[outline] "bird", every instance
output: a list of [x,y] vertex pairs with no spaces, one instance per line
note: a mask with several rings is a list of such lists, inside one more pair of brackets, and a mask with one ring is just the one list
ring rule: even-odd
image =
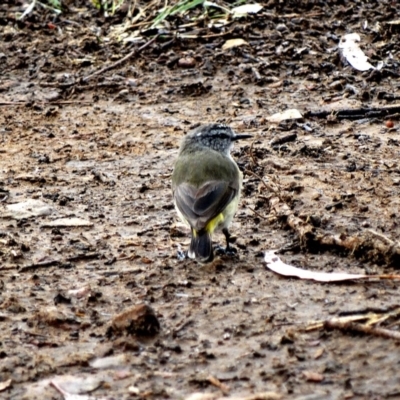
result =
[[212,243],[212,236],[215,231],[222,230],[226,240],[226,247],[225,252],[231,252],[229,227],[238,207],[242,182],[242,174],[238,166],[231,156],[231,150],[235,141],[253,137],[248,134],[236,134],[232,128],[227,125],[219,123],[203,124],[189,131],[182,140],[178,156],[175,163],[172,178],[172,189],[175,208],[181,220],[191,228],[191,240],[187,256],[202,263],[208,263],[214,260],[214,251]]

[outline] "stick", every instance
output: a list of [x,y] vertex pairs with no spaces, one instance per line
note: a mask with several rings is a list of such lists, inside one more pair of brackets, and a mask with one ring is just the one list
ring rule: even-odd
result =
[[260,218],[265,220],[268,219],[264,216],[263,216],[257,212],[257,211],[250,207],[246,207]]
[[271,186],[264,181],[262,177],[261,177],[257,174],[250,170],[246,169],[244,172],[248,174],[252,175],[260,181],[266,189],[276,194],[277,194],[277,191]]
[[90,80],[92,78],[105,72],[115,68],[123,63],[133,56],[138,54],[146,48],[156,41],[159,35],[156,35],[150,40],[136,50],[136,49],[129,53],[124,57],[114,63],[107,66],[81,79],[82,82],[86,82]]
[[51,261],[47,261],[29,265],[24,266],[19,269],[19,272],[25,272],[39,268],[45,268],[54,266],[58,266],[62,263],[60,261],[56,260],[49,260]]
[[0,106],[25,106],[29,104],[34,104],[53,105],[59,105],[80,104],[92,104],[93,102],[94,101],[73,100],[67,100],[65,101],[38,101],[18,102],[0,102]]
[[385,107],[379,107],[352,109],[346,109],[334,111],[309,111],[304,114],[304,118],[314,117],[319,118],[326,118],[330,115],[335,115],[337,119],[350,119],[352,120],[366,118],[374,118],[384,117],[394,113],[400,113],[400,107],[399,103],[394,105]]
[[207,379],[210,383],[221,390],[225,394],[229,392],[229,387],[223,383],[218,379],[210,375]]
[[258,139],[254,139],[251,144],[249,151],[250,157],[253,162],[254,165],[257,165],[257,163],[254,157],[253,152],[253,146],[255,142]]
[[367,326],[352,322],[345,322],[330,320],[324,322],[324,327],[326,328],[343,330],[344,331],[354,331],[381,337],[394,339],[396,340],[400,340],[400,331],[393,331],[388,329],[375,327]]
[[99,253],[92,252],[94,253],[87,253],[79,254],[72,256],[66,258],[66,260],[70,262],[75,261],[89,259],[97,259],[101,256],[100,255]]
[[373,235],[381,240],[385,242],[391,246],[394,246],[395,244],[395,242],[390,239],[386,236],[382,234],[371,229],[367,229],[367,232],[371,233]]

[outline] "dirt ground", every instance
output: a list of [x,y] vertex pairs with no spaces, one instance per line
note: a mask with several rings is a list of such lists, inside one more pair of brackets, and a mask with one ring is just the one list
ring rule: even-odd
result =
[[[183,399],[200,392],[198,399],[229,397],[241,399],[373,399],[400,398],[400,341],[347,329],[307,328],[315,321],[325,321],[338,316],[375,314],[385,316],[374,325],[400,334],[398,281],[390,279],[341,283],[321,283],[276,275],[266,267],[263,257],[266,250],[280,249],[283,261],[312,271],[393,274],[398,272],[400,230],[397,218],[400,212],[399,121],[397,114],[385,118],[368,115],[364,118],[312,117],[306,111],[377,108],[395,104],[399,97],[399,27],[400,4],[396,1],[311,1],[304,2],[269,0],[259,13],[210,29],[206,26],[183,28],[192,39],[162,35],[140,52],[114,68],[89,77],[151,40],[152,35],[137,42],[121,41],[112,33],[124,21],[126,10],[106,19],[87,2],[72,1],[60,16],[38,9],[22,21],[15,19],[24,2],[5,1],[0,10],[0,399],[69,399],[69,393],[83,393],[77,399],[129,399]],[[180,140],[190,128],[204,122],[225,122],[238,132],[254,134],[254,139],[236,146],[232,154],[245,174],[242,199],[231,230],[236,238],[237,257],[222,256],[206,266],[176,256],[189,245],[189,230],[180,223],[173,208],[170,179]],[[356,31],[372,64],[386,62],[381,71],[358,72],[340,58],[337,48],[341,36]],[[292,107],[301,111],[305,118],[272,125],[266,117]],[[222,50],[223,43],[232,38],[246,39],[248,45]],[[215,242],[223,243],[223,235],[216,235]]]

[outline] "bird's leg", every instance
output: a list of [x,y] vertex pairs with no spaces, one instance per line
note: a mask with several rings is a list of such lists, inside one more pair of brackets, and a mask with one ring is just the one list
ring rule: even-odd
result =
[[222,229],[222,231],[226,239],[226,247],[225,251],[228,252],[230,249],[230,244],[229,240],[231,236],[227,228],[223,228],[225,229]]
[[230,245],[230,241],[231,235],[229,232],[228,228],[223,228],[222,231],[226,239],[226,243],[225,254],[229,255],[233,255],[237,253],[237,252],[236,248],[235,248]]

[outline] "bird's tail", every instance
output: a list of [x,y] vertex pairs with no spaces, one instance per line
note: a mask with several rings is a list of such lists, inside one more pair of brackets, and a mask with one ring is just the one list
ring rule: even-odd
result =
[[197,231],[192,228],[192,236],[188,254],[189,258],[197,259],[199,262],[204,263],[211,262],[214,258],[211,236],[206,230]]

